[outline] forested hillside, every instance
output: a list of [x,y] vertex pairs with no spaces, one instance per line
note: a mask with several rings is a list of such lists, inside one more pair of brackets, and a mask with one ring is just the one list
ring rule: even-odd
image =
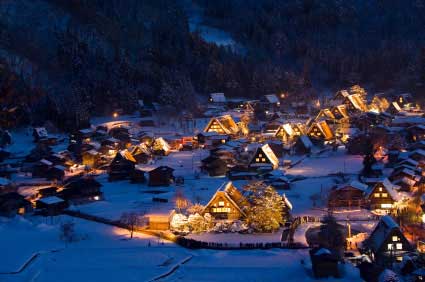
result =
[[382,89],[401,87],[419,91],[424,78],[423,28],[425,19],[421,16],[425,10],[422,1],[392,1],[328,0],[263,1],[245,0],[196,0],[196,4],[203,8],[205,22],[231,33],[234,38],[247,49],[244,53],[235,53],[228,48],[205,42],[200,34],[190,32],[187,15],[181,0],[2,0],[0,4],[0,104],[3,110],[18,106],[23,121],[36,124],[47,119],[55,120],[61,128],[84,127],[92,114],[109,114],[118,107],[129,113],[136,109],[138,99],[190,109],[196,106],[196,101],[210,92],[225,92],[227,96],[258,97],[263,94],[282,91],[297,93],[311,93],[317,86],[330,88],[359,83]]

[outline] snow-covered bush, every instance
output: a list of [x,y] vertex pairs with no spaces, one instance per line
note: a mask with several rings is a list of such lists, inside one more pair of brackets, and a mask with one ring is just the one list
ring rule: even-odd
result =
[[205,219],[200,214],[196,213],[197,214],[193,214],[188,217],[188,220],[191,231],[196,232],[200,232],[205,231],[207,226],[206,223]]
[[185,231],[185,229],[188,229],[188,219],[185,215],[178,213],[177,213],[173,215],[170,225],[171,229],[171,230],[178,231]]

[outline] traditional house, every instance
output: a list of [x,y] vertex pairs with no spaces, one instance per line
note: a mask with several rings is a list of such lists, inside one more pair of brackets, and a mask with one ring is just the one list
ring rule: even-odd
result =
[[64,178],[66,173],[66,167],[60,165],[56,165],[50,168],[49,169],[46,176],[47,179],[56,180],[62,181]]
[[38,142],[40,141],[48,138],[48,133],[46,129],[47,128],[41,127],[35,127],[33,130],[33,134],[34,142]]
[[349,114],[348,113],[345,105],[336,105],[338,106],[334,106],[331,110],[334,117],[338,120],[347,119],[349,118]]
[[32,171],[32,176],[35,177],[40,177],[42,178],[47,177],[48,170],[53,166],[53,163],[45,159],[41,159],[38,163],[33,166]]
[[101,155],[100,153],[93,149],[92,150],[86,151],[82,153],[82,164],[92,168],[96,167],[100,159]]
[[307,133],[309,137],[315,140],[328,141],[334,138],[334,135],[327,122],[323,120],[323,121],[313,123],[310,127]]
[[278,168],[279,164],[279,161],[273,151],[268,144],[265,144],[265,145],[257,147],[249,162],[249,167],[257,170],[259,169],[268,170],[272,170]]
[[328,200],[328,207],[332,209],[335,208],[359,208],[363,207],[366,203],[365,195],[368,190],[368,185],[364,184],[357,181],[352,181],[351,183],[338,185],[332,188],[329,195]]
[[331,277],[340,278],[339,266],[338,268],[339,261],[338,257],[332,253],[329,249],[323,248],[314,248],[309,251],[311,260],[313,273],[316,278],[320,278]]
[[157,155],[166,156],[171,152],[171,148],[169,144],[161,137],[158,138],[157,137],[153,143],[152,148],[153,153]]
[[332,122],[336,120],[336,118],[332,111],[330,109],[326,108],[325,109],[321,109],[314,119],[315,121],[319,121],[324,120],[328,122]]
[[397,186],[391,183],[388,179],[384,179],[384,180],[377,182],[369,191],[366,196],[370,209],[377,209],[390,210],[394,208],[394,204],[400,200],[400,196],[398,195]]
[[421,124],[417,125],[415,125],[408,128],[407,127],[408,137],[409,141],[414,142],[425,140],[425,125]]
[[229,169],[228,169],[227,165],[228,161],[225,159],[221,157],[215,155],[211,155],[201,161],[202,163],[201,169],[209,174],[209,176],[221,176],[226,175]]
[[270,94],[262,96],[260,101],[263,106],[265,110],[272,111],[274,111],[278,109],[280,105],[280,102],[278,97],[274,94]]
[[281,140],[285,143],[292,142],[297,135],[291,124],[287,123],[286,124],[280,125],[276,132],[274,136],[275,137]]
[[361,96],[357,94],[351,94],[345,98],[344,103],[346,106],[348,112],[363,112],[367,111],[367,106],[364,102]]
[[348,91],[346,90],[341,90],[337,92],[336,93],[333,98],[333,101],[337,103],[341,103],[345,101],[346,98],[350,95]]
[[239,129],[236,123],[230,115],[222,115],[224,116],[215,117],[211,118],[211,119],[206,127],[205,126],[204,132],[215,132],[219,134],[236,135],[239,131]]
[[109,167],[109,181],[114,180],[125,179],[129,178],[132,173],[133,173],[135,166],[137,162],[128,150],[123,150],[119,152],[118,152],[115,157],[111,163]]
[[307,135],[300,135],[293,147],[294,152],[297,154],[310,154],[312,149],[313,149],[313,144],[310,139]]
[[143,143],[138,144],[140,145],[135,145],[131,147],[128,149],[131,154],[137,162],[139,164],[145,164],[149,162],[152,159],[151,152],[148,147]]
[[32,210],[32,206],[30,202],[26,200],[23,196],[15,192],[9,192],[11,193],[0,194],[0,216],[12,217],[16,215],[17,214],[22,215],[27,213]]
[[413,250],[411,245],[403,234],[400,228],[391,216],[387,215],[382,217],[377,225],[368,238],[365,243],[366,247],[372,252],[372,257],[377,264],[384,265],[397,261],[401,261],[404,254]]
[[172,183],[174,182],[174,177],[173,173],[174,169],[167,166],[160,166],[150,171],[149,172],[149,178],[148,185],[151,186],[168,186]]
[[401,107],[405,107],[403,106],[410,104],[412,101],[412,95],[409,93],[402,93],[397,96],[395,100]]
[[402,110],[400,106],[397,102],[391,102],[386,112],[392,115],[396,115],[400,113]]
[[249,203],[239,190],[234,186],[232,182],[229,182],[222,185],[216,192],[208,203],[206,204],[202,213],[203,215],[207,213],[211,214],[212,217],[217,220],[236,220],[244,218],[246,215],[244,209],[249,206]]
[[42,211],[44,215],[49,215],[49,216],[61,214],[60,213],[69,206],[67,202],[63,199],[55,196],[51,196],[51,197],[42,198],[38,200],[37,200],[35,205],[37,210],[41,210]]
[[58,196],[68,201],[75,203],[80,203],[90,201],[95,201],[99,200],[103,198],[103,194],[101,190],[102,185],[92,177],[80,177],[80,178],[73,180],[65,185],[63,190],[58,193]]

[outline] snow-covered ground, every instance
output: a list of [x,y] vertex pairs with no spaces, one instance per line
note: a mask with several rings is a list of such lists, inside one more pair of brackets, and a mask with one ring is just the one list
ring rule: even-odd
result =
[[[160,281],[183,281],[187,282],[192,281],[241,281],[245,282],[250,281],[318,281],[312,277],[310,262],[307,250],[282,250],[275,249],[271,250],[239,251],[217,251],[203,250],[193,252],[194,257],[187,263],[181,266],[174,274]],[[345,264],[345,276],[341,279],[334,279],[330,278],[324,281],[361,281],[358,269],[349,264]]]
[[[199,250],[188,250],[167,242],[160,242],[151,236],[138,234],[132,240],[128,240],[128,231],[87,221],[62,216],[51,222],[47,219],[32,218],[33,222],[18,218],[1,221],[2,240],[0,246],[0,251],[3,257],[1,268],[0,281],[11,282],[36,282],[65,281],[150,281],[164,274],[171,273],[157,281],[275,281],[285,277],[285,281],[315,281],[311,275],[307,250],[279,250],[227,251]],[[80,241],[66,244],[59,239],[59,223],[70,220],[75,223],[76,234]],[[360,281],[358,270],[346,263],[344,281]],[[3,274],[7,272],[18,271],[29,259],[33,253],[41,253],[18,274]],[[174,273],[170,270],[177,265],[181,265]],[[331,278],[329,281],[342,281]],[[180,264],[188,259],[187,263]]]

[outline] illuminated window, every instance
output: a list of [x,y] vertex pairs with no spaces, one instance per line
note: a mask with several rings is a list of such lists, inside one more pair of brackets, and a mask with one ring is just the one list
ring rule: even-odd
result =
[[264,158],[262,158],[262,162],[266,162],[266,159]]
[[393,244],[388,244],[387,247],[388,250],[393,250]]
[[382,187],[379,187],[379,191],[382,192]]
[[393,242],[398,241],[398,237],[396,236],[392,236],[392,240]]
[[224,201],[219,201],[218,205],[221,207],[225,205]]
[[386,193],[382,193],[382,197],[384,198],[388,197],[388,194]]
[[381,204],[381,208],[385,209],[389,209],[393,207],[392,206],[391,204]]
[[261,160],[258,158],[256,158],[256,162],[259,162]]
[[402,244],[403,243],[397,243],[396,246],[397,251],[398,250],[402,250],[403,249]]
[[374,193],[374,197],[377,198],[381,197],[380,196],[380,193]]
[[217,208],[213,208],[212,211],[214,213],[228,213],[232,210],[230,208],[226,207],[222,207]]

